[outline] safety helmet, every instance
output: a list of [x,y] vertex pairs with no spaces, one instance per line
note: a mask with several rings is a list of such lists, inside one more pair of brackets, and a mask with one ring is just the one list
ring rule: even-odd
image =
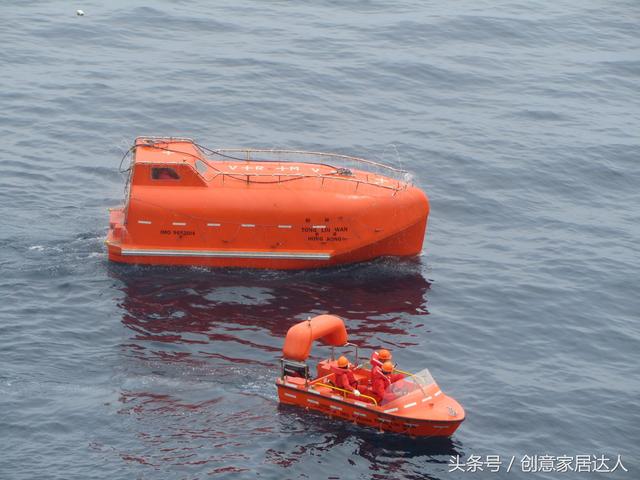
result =
[[391,353],[386,349],[380,349],[378,352],[378,354],[379,358],[383,361],[390,360],[392,357]]
[[346,368],[347,367],[349,362],[345,356],[340,356],[337,361],[337,363],[338,367],[342,368]]
[[389,361],[387,361],[382,364],[382,371],[385,373],[392,373],[394,369],[394,368],[393,364]]

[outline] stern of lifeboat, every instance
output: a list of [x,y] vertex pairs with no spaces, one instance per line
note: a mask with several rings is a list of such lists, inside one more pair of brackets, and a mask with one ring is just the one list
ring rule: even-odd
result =
[[124,224],[125,216],[124,207],[119,208],[113,208],[109,209],[109,229],[105,243],[108,249],[109,260],[116,261],[121,261],[121,248],[126,232],[126,228]]

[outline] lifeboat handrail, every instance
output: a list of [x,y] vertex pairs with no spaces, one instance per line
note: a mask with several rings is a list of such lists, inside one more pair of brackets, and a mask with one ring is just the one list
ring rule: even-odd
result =
[[[193,169],[196,174],[206,182],[210,181],[219,176],[239,179],[243,178],[249,183],[251,177],[268,177],[273,178],[278,177],[278,183],[281,177],[286,177],[287,181],[299,178],[317,178],[353,182],[357,185],[361,183],[397,191],[402,190],[412,183],[409,171],[359,157],[333,153],[300,150],[237,148],[226,148],[214,150],[196,143],[193,139],[186,137],[138,136],[133,145],[125,155],[122,160],[132,151],[136,149],[139,140],[147,140],[146,146],[158,148],[157,143],[183,142],[192,144],[202,155],[196,155],[185,152],[178,152],[192,157],[203,162],[216,173],[211,177],[207,178],[196,168]],[[359,163],[385,170],[387,175],[397,182],[397,185],[385,185],[379,182],[369,180],[368,175],[366,179],[345,177],[336,175],[344,167],[318,162],[306,162],[332,167],[337,171],[323,174],[287,173],[258,173],[224,172],[218,169],[207,156],[207,153],[221,156],[227,158],[240,161],[295,163],[295,159],[289,160],[281,158],[275,159],[265,159],[251,158],[251,154],[264,153],[291,155],[302,155],[320,157],[321,160],[330,159]],[[234,153],[243,153],[246,158],[240,158],[227,155],[223,152]]]
[[149,140],[156,141],[160,143],[179,142],[191,143],[195,145],[194,139],[187,137],[162,136],[154,135],[140,135],[135,138],[134,146],[138,140]]
[[[408,173],[407,170],[401,169],[388,165],[359,157],[335,153],[299,150],[277,149],[243,148],[231,148],[211,149],[195,142],[195,140],[189,137],[148,135],[138,135],[135,140],[149,140],[160,143],[180,142],[191,143],[199,149],[204,151],[223,156],[225,152],[237,153],[242,152],[248,155],[252,153],[279,153],[303,155],[313,155],[323,157],[331,157],[354,161],[376,166],[398,173]],[[254,161],[248,157],[236,160],[250,161]]]
[[[354,393],[347,390],[327,384],[321,383],[317,383],[313,386],[320,386],[343,392],[347,394],[351,394]],[[369,399],[373,402],[375,406],[378,406],[377,401],[373,397],[363,394],[358,395],[356,398],[364,397],[363,398]]]
[[[386,185],[373,181],[363,179],[337,176],[329,174],[322,175],[318,174],[292,173],[256,173],[258,172],[249,173],[233,172],[233,173],[217,171],[210,179],[204,179],[209,181],[218,176],[235,178],[237,180],[249,182],[251,177],[267,177],[274,178],[287,177],[287,180],[292,180],[306,178],[315,178],[335,180],[351,182],[358,184],[364,184],[397,191],[405,189],[408,182],[404,180],[394,179],[394,183],[397,182],[397,185]],[[257,184],[262,182],[253,182]],[[244,177],[245,179],[239,178]]]
[[[291,154],[304,155],[333,158],[352,161],[382,168],[396,173],[405,174],[409,173],[407,170],[398,168],[378,162],[359,157],[336,153],[300,150],[276,149],[244,148],[231,148],[211,149],[197,143],[191,137],[142,135],[135,138],[134,146],[140,140],[147,140],[160,143],[181,142],[190,143],[202,151],[211,153],[216,155],[225,156],[224,152],[237,153],[244,153],[247,158],[235,158],[236,160],[247,161],[269,161],[267,160],[255,160],[249,157],[253,153]],[[289,161],[279,159],[280,162],[288,163]]]
[[[233,148],[211,149],[197,145],[202,149],[206,149],[207,151],[220,156],[225,156],[225,152],[234,153],[244,153],[246,158],[234,158],[243,161],[266,161],[251,158],[251,154],[256,153],[287,154],[304,155],[347,160],[374,166],[389,170],[396,173],[408,174],[408,171],[378,162],[358,157],[343,154],[324,152],[300,150],[274,149],[244,148]],[[278,161],[287,162],[287,160],[276,160]]]

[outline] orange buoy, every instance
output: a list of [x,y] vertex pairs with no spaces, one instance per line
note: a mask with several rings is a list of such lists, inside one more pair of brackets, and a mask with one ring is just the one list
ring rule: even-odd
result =
[[304,361],[308,358],[314,341],[321,339],[325,344],[336,346],[341,346],[347,343],[347,332],[343,320],[339,317],[332,315],[321,315],[312,319],[298,323],[289,329],[285,338],[283,349],[283,357],[291,360]]

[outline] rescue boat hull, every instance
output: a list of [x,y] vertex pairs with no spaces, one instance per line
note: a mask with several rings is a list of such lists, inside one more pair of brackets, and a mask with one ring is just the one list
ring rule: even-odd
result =
[[[382,256],[413,257],[421,252],[429,209],[428,199],[420,189],[402,181],[360,170],[340,169],[326,163],[255,159],[245,160],[227,155],[215,162],[205,156],[201,148],[190,141],[165,139],[160,140],[138,139],[134,148],[128,192],[125,206],[110,211],[110,226],[106,241],[109,259],[114,262],[156,265],[185,265],[277,269],[298,269],[317,268],[366,261]],[[286,153],[305,159],[308,152],[268,151],[278,159]],[[242,156],[247,157],[255,152],[246,150]]]
[[[408,435],[414,437],[450,437],[466,417],[464,410],[456,400],[444,394],[427,369],[414,373],[397,370],[388,362],[380,368],[366,368],[358,362],[358,346],[348,342],[348,334],[343,319],[334,315],[325,314],[299,322],[288,329],[282,350],[280,375],[275,382],[280,403],[317,411],[326,415],[339,418],[379,430]],[[312,377],[307,361],[313,345],[317,340],[333,348],[331,357],[318,362],[316,376]],[[351,365],[344,355],[335,360],[334,347],[355,348],[355,364]]]
[[280,403],[315,411],[330,417],[349,421],[360,426],[374,428],[380,431],[391,432],[416,437],[451,437],[465,419],[463,418],[448,421],[436,420],[428,420],[396,415],[368,408],[366,404],[360,405],[336,395],[329,398],[316,392],[312,392],[308,390],[286,385],[279,380],[276,384]]

